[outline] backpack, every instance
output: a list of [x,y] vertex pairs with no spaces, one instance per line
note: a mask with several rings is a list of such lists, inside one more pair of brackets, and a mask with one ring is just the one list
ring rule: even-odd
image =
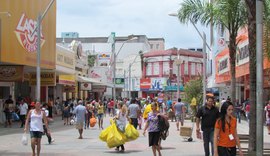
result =
[[268,105],[266,109],[266,111],[268,112],[268,116],[270,119],[270,106]]
[[166,139],[169,134],[169,129],[170,125],[166,116],[163,115],[159,115],[158,118],[158,126],[160,131],[160,135],[161,139],[166,140]]

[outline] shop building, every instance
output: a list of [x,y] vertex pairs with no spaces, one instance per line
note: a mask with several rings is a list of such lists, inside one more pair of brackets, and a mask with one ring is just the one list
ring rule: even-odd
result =
[[[12,95],[14,101],[22,97],[26,98],[27,102],[30,102],[35,99],[36,95],[36,80],[35,76],[37,63],[37,43],[37,31],[34,32],[35,26],[37,22],[36,20],[41,10],[45,10],[50,1],[51,0],[38,1],[34,0],[24,1],[16,1],[2,0],[0,7],[1,12],[0,17],[0,60],[1,64],[0,71],[0,100],[0,109],[2,109],[3,101],[7,99],[8,95]],[[43,19],[41,27],[41,60],[40,64],[41,70],[41,100],[45,102],[48,95],[47,88],[50,86],[55,86],[56,81],[55,70],[55,53],[56,49],[55,45],[56,39],[55,40],[56,32],[56,4],[55,2],[49,10],[47,14]],[[2,114],[2,110],[0,110],[0,122],[3,122]]]
[[[146,97],[148,96],[153,97],[162,96],[164,97],[165,95],[172,98],[172,99],[176,100],[177,94],[177,78],[178,74],[177,70],[179,69],[179,81],[180,85],[179,85],[182,96],[183,94],[185,84],[191,80],[197,78],[202,75],[203,65],[203,56],[202,52],[194,51],[183,49],[167,49],[169,50],[153,51],[144,54],[143,68],[143,72],[142,77],[140,81],[140,89],[142,92],[142,97]],[[176,64],[176,60],[179,55],[180,61],[179,68]]]

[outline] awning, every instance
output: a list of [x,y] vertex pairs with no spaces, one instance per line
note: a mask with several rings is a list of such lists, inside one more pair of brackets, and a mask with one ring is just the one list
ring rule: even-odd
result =
[[99,80],[92,78],[85,77],[81,76],[78,76],[77,79],[79,82],[88,82],[96,84],[100,84],[102,82],[99,82]]

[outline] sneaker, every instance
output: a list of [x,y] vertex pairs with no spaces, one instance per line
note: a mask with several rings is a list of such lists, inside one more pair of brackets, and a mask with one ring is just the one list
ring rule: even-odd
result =
[[50,143],[49,144],[53,143],[55,140],[56,139],[52,138]]

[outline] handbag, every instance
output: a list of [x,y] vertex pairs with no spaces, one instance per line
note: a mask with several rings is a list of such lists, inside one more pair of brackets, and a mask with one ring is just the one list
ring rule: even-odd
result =
[[28,144],[28,138],[26,133],[25,132],[22,136],[21,141],[22,145],[27,146]]

